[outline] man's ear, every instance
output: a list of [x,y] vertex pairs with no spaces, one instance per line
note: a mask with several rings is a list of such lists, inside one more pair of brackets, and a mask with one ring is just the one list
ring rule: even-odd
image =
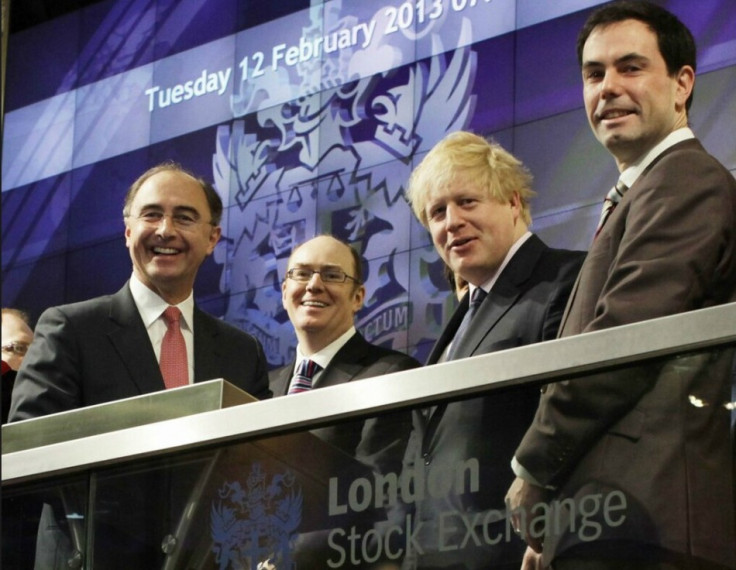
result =
[[220,226],[216,226],[212,228],[209,238],[209,243],[207,253],[209,255],[213,253],[215,247],[219,241],[221,236],[222,230]]
[[678,112],[685,109],[686,103],[693,91],[695,79],[695,72],[691,66],[685,64],[677,73],[675,77],[676,87],[676,109]]
[[522,202],[518,191],[514,191],[511,198],[510,198],[509,202],[514,213],[514,219],[517,220],[522,218]]
[[356,313],[363,307],[366,291],[365,286],[361,284],[357,287],[353,293],[353,312]]

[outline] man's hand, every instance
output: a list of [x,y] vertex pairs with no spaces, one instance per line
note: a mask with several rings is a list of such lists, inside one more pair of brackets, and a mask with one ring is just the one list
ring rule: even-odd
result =
[[547,567],[543,566],[542,561],[542,557],[541,553],[535,552],[531,547],[527,547],[522,562],[521,570],[547,570]]
[[[545,490],[541,487],[531,484],[517,476],[506,494],[506,504],[514,529],[527,543],[532,550],[537,553],[542,553],[542,536],[535,537],[530,535],[529,529],[529,525],[533,517],[533,513],[532,509],[535,505],[545,502],[546,496]],[[533,566],[528,566],[528,568],[533,568]]]

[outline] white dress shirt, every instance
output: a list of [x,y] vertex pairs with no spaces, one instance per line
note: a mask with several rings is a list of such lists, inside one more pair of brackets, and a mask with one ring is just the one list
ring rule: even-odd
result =
[[[163,313],[170,305],[154,292],[146,286],[133,274],[129,283],[131,292],[136,306],[146,328],[157,359],[160,363],[161,343],[168,327],[163,318]],[[193,312],[194,308],[193,291],[188,298],[176,305],[181,312],[180,326],[186,345],[189,382],[191,385],[194,381],[193,322]]]
[[288,388],[291,389],[291,385],[294,381],[294,377],[301,362],[306,359],[311,360],[321,366],[320,372],[315,373],[312,379],[312,388],[317,387],[321,375],[332,359],[341,348],[355,335],[356,331],[354,325],[334,341],[322,349],[309,356],[304,355],[299,344],[296,346],[296,357],[294,369],[292,373],[292,379]]

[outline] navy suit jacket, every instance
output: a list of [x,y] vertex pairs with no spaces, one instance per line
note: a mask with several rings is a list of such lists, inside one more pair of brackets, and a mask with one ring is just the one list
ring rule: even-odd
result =
[[[48,309],[41,315],[35,330],[35,337],[18,373],[13,391],[10,420],[16,421],[163,390],[164,383],[152,345],[127,283],[121,290],[112,295]],[[223,378],[260,399],[269,397],[266,360],[261,346],[253,337],[195,308],[194,313],[194,346],[195,382]]]
[[[385,415],[379,422],[377,418],[371,418],[365,422],[355,422],[311,430],[315,435],[381,472],[398,472],[411,427],[410,415],[404,412]],[[369,343],[357,332],[335,355],[320,375],[314,389],[318,389],[419,367],[419,362],[403,353]],[[276,397],[286,395],[294,370],[294,363],[274,370],[270,374],[270,387]]]
[[[432,497],[425,493],[425,499],[416,504],[417,522],[424,522],[429,541],[441,534],[437,526],[442,513],[464,513],[495,509],[503,512],[505,492],[514,477],[510,465],[514,450],[532,419],[539,397],[539,388],[516,388],[506,391],[494,391],[491,395],[437,406],[431,410],[414,411],[414,428],[405,459],[405,469],[425,471],[425,482],[434,466],[455,467],[471,459],[477,459],[480,471],[480,487],[479,492]],[[473,356],[530,344],[555,339],[568,297],[585,256],[584,252],[551,249],[533,234],[513,256],[480,306],[455,354],[455,359]],[[436,364],[454,336],[468,308],[469,294],[465,296],[431,351],[427,364]],[[516,557],[520,552],[509,553],[497,545],[491,553],[477,554],[478,568],[491,567],[495,564],[513,561],[491,557]],[[450,534],[444,533],[448,545],[463,541],[464,528],[458,519],[452,519],[461,535],[455,540]],[[460,549],[456,555],[465,562],[474,556]],[[434,545],[424,544],[431,551]]]

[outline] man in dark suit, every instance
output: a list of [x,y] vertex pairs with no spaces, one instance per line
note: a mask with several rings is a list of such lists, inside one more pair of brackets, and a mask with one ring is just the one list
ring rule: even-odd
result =
[[[363,305],[365,290],[362,279],[362,266],[359,253],[347,244],[329,235],[320,235],[297,246],[292,252],[288,262],[288,270],[282,285],[282,300],[298,339],[295,362],[270,372],[270,386],[275,396],[298,397],[299,393],[419,367],[417,361],[403,353],[369,343],[355,328],[354,315]],[[354,475],[346,475],[345,468],[351,469],[349,462],[337,467],[342,477],[350,479],[371,470],[378,473],[398,473],[411,428],[410,413],[398,412],[357,422],[353,421],[311,430],[312,434],[362,463],[365,467],[358,467]],[[328,545],[328,530],[317,530],[301,534],[292,552],[299,568],[324,568],[335,553]],[[360,527],[363,533],[371,527],[371,515],[364,514],[346,526]],[[376,511],[375,517],[382,520],[383,514]]]
[[133,264],[132,278],[115,294],[78,303],[47,309],[39,319],[34,340],[19,371],[14,390],[10,419],[16,421],[162,390],[166,387],[159,363],[162,342],[167,329],[162,313],[169,306],[179,306],[183,317],[181,327],[187,350],[188,383],[222,377],[258,398],[269,397],[266,363],[261,346],[253,337],[199,310],[193,302],[193,286],[199,266],[212,251],[219,238],[222,204],[214,188],[175,165],[165,164],[148,171],[136,180],[127,194],[124,207],[126,244]]
[[[174,164],[166,163],[144,173],[131,186],[124,201],[125,237],[133,265],[132,276],[122,289],[113,295],[49,309],[38,320],[35,337],[20,368],[13,392],[10,421],[16,421],[144,394],[170,387],[222,377],[258,398],[269,397],[266,361],[260,344],[253,337],[202,312],[194,305],[193,286],[199,266],[212,252],[220,236],[221,200],[212,186]],[[159,522],[151,508],[171,509],[174,523],[179,505],[162,504],[161,497],[168,484],[166,478],[144,475],[136,488],[134,476],[106,489],[100,482],[97,495],[95,558],[105,567],[153,567],[162,563],[161,539],[171,527],[154,532],[146,521]],[[50,500],[43,510],[35,567],[44,568],[66,567],[73,556],[64,526],[66,522],[61,505]],[[164,314],[174,306],[181,315],[169,325]],[[173,375],[168,371],[166,360],[173,360]],[[101,531],[107,519],[112,530]]]
[[[585,253],[551,249],[527,229],[531,221],[529,206],[531,177],[519,161],[499,146],[471,133],[459,132],[451,134],[433,148],[413,173],[407,194],[420,221],[429,231],[437,251],[452,271],[471,285],[430,354],[427,365],[554,339],[567,299]],[[475,548],[462,544],[467,535],[462,516],[477,520],[468,514],[504,508],[504,492],[509,482],[508,463],[537,405],[538,389],[505,391],[464,401],[440,405],[414,414],[415,427],[407,454],[407,472],[423,470],[428,481],[433,468],[454,467],[470,460],[478,460],[480,488],[477,492],[461,494],[448,493],[439,498],[428,495],[416,505],[414,524],[422,524],[425,555],[415,562],[417,567],[498,568],[517,564],[524,545],[518,540]],[[495,523],[501,533],[504,520]],[[475,305],[473,318],[469,306]],[[437,544],[440,535],[445,545]]]
[[[544,391],[535,417],[515,455],[514,469],[518,477],[508,492],[509,506],[518,513],[514,522],[537,555],[527,551],[526,568],[553,565],[555,569],[646,568],[736,568],[733,495],[733,459],[729,437],[730,354],[726,353],[699,355],[552,384]],[[736,183],[732,175],[702,148],[686,124],[695,78],[696,52],[692,34],[674,15],[648,2],[615,2],[591,13],[578,38],[578,55],[582,70],[586,113],[594,134],[615,158],[620,174],[615,208],[606,210],[563,319],[560,336],[568,336],[715,305],[736,301]],[[565,531],[533,532],[521,517],[549,500],[578,508],[588,497],[616,495],[618,510],[594,542]]]
[[[362,306],[365,295],[360,257],[356,251],[347,244],[331,236],[320,235],[294,248],[289,260],[287,273],[282,285],[282,300],[298,339],[295,362],[270,372],[270,387],[276,397],[296,393],[307,389],[317,389],[418,367],[417,361],[403,353],[368,343],[354,327],[354,315]],[[361,432],[356,424],[334,426],[313,430],[314,434],[382,472],[397,472],[408,434],[408,425],[402,424],[403,413],[387,416],[391,421],[378,422],[374,419],[368,421]],[[299,368],[303,361],[312,361],[317,367],[309,387],[300,385]]]

